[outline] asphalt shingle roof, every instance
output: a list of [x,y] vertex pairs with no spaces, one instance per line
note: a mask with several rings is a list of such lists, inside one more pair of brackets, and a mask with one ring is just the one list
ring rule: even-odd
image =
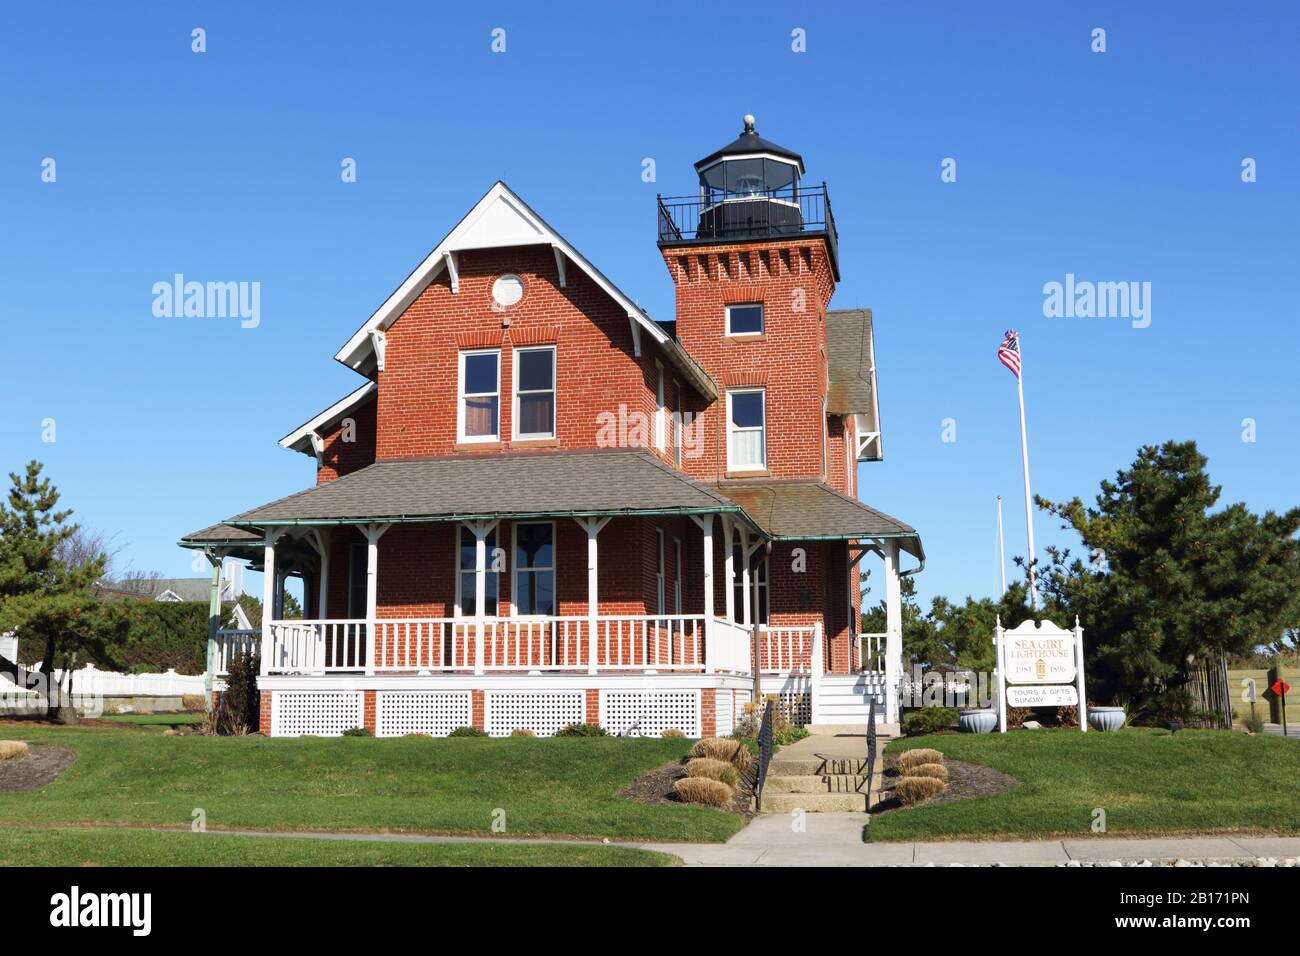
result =
[[872,315],[869,309],[828,311],[828,365],[830,385],[827,400],[828,411],[833,414],[855,414],[874,415],[875,405],[872,390],[871,360],[872,350]]
[[543,454],[462,456],[381,461],[337,479],[237,515],[228,522],[243,527],[331,520],[438,519],[554,514],[590,515],[594,514],[701,513],[738,510],[732,501],[707,486],[676,472],[645,451],[608,451]]
[[922,561],[923,556],[918,533],[912,526],[848,497],[818,481],[746,481],[716,485],[717,489],[743,508],[765,534],[775,539],[816,539],[820,538],[851,539],[875,537],[899,538],[903,548]]

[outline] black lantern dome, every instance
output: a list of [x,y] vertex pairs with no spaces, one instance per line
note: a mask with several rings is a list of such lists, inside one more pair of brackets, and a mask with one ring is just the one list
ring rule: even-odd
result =
[[754,116],[745,115],[743,132],[734,141],[695,163],[701,190],[701,209],[697,238],[742,238],[760,231],[764,233],[799,232],[803,226],[799,201],[799,178],[804,172],[803,160],[799,154],[764,139],[756,133]]

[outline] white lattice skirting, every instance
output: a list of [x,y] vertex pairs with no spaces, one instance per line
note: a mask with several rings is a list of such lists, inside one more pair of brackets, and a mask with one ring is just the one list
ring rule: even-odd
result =
[[585,699],[582,691],[526,692],[488,692],[485,696],[485,713],[486,731],[491,736],[500,737],[509,736],[514,729],[529,729],[538,737],[551,737],[560,729],[571,724],[585,722]]
[[422,734],[437,737],[446,736],[454,729],[472,724],[472,704],[471,691],[432,692],[395,692],[381,691],[376,694],[376,737],[395,737],[410,734]]
[[700,691],[695,690],[649,692],[621,691],[602,691],[600,695],[601,723],[609,733],[659,738],[666,729],[680,730],[688,737],[701,737]]
[[344,731],[364,726],[364,698],[362,692],[275,692],[272,697],[272,737],[309,735],[325,737],[342,735]]

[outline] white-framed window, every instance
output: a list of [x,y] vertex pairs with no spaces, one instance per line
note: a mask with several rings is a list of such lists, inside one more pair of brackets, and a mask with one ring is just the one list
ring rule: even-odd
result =
[[[769,619],[768,566],[764,549],[760,548],[750,557],[749,598],[752,604],[754,598],[753,589],[757,583],[758,593],[758,605],[754,610],[760,624],[767,624]],[[733,588],[734,619],[736,623],[743,623],[743,612],[745,596],[745,579],[741,571],[744,561],[744,551],[739,533],[735,532],[731,543],[737,571]]]
[[355,620],[366,618],[367,602],[368,544],[356,541],[349,546],[349,560],[348,617]]
[[515,439],[553,439],[556,434],[556,350],[554,346],[519,348],[514,354],[514,395],[513,414]]
[[665,542],[664,533],[661,528],[655,528],[656,542],[656,614],[660,616],[666,614],[665,595]]
[[458,386],[458,441],[466,443],[499,441],[500,434],[500,349],[462,351],[459,357]]
[[513,525],[514,579],[512,598],[514,615],[526,617],[548,617],[557,614],[555,586],[555,522],[518,522]]
[[730,336],[761,335],[764,331],[764,306],[760,303],[730,305],[726,306],[726,334]]
[[666,409],[666,385],[664,367],[660,362],[656,361],[655,365],[656,375],[656,386],[655,433],[654,437],[656,448],[662,452],[666,447],[666,429],[665,425]]
[[728,467],[730,471],[751,471],[766,469],[765,398],[765,388],[729,391],[727,395],[728,435]]
[[[476,616],[476,556],[477,542],[474,532],[462,524],[459,528],[457,559],[456,616]],[[493,528],[487,535],[485,541],[485,617],[495,617],[498,613],[499,573],[493,569],[496,563],[497,529]]]
[[671,418],[673,433],[673,450],[674,462],[679,468],[682,463],[683,427],[683,393],[680,381],[674,381],[673,392],[673,412]]

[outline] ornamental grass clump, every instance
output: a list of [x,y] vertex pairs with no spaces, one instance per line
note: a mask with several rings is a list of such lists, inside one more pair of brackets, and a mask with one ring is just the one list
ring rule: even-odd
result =
[[677,780],[674,784],[674,791],[678,798],[687,803],[700,804],[716,807],[724,807],[730,804],[733,793],[732,788],[719,781],[703,777],[688,777]]
[[734,789],[739,786],[739,774],[735,766],[727,761],[705,757],[691,759],[686,765],[686,772],[688,777],[706,778],[718,781],[725,784]]
[[0,740],[0,760],[14,759],[25,755],[28,751],[28,746],[25,742],[19,741]]
[[526,737],[530,738],[536,736],[535,732],[528,728],[514,728],[509,735],[512,737]]
[[949,777],[948,770],[944,765],[936,763],[926,763],[909,769],[907,773],[908,777],[929,777],[940,780],[946,783]]
[[679,729],[675,728],[666,728],[661,733],[661,738],[668,739],[684,739],[687,735]]
[[935,777],[923,776],[907,776],[900,779],[897,783],[895,792],[900,802],[906,806],[915,804],[939,795],[947,788],[945,782]]
[[900,775],[907,775],[912,768],[926,764],[942,764],[945,756],[938,750],[927,748],[919,748],[906,751],[899,755],[897,762],[897,768]]
[[725,761],[732,764],[742,771],[748,767],[752,760],[752,754],[741,741],[730,738],[709,737],[699,740],[691,748],[691,756]]

